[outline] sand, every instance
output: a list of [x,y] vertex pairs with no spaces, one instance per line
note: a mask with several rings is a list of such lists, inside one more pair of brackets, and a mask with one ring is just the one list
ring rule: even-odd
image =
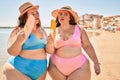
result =
[[99,59],[101,63],[101,70],[102,70],[100,75],[98,76],[95,75],[92,69],[92,80],[120,80],[120,41],[119,43],[120,39],[120,32],[118,32],[112,33],[107,31],[103,31],[102,30],[101,35],[94,37],[90,39],[95,49]]
[[[114,33],[106,31],[100,30],[90,30],[88,35],[90,38],[90,40],[94,47],[97,55],[101,63],[101,74],[97,76],[94,72],[93,63],[91,62],[92,78],[91,80],[120,80],[120,32],[116,32]],[[0,60],[0,71],[2,70],[2,66],[6,58],[5,56],[4,58],[1,58],[4,60]],[[51,80],[50,76],[48,75],[47,74],[46,80]],[[2,80],[1,77],[0,80]],[[1,76],[1,71],[0,74]]]

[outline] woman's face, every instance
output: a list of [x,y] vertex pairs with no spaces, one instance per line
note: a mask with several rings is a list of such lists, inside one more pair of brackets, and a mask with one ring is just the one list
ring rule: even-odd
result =
[[68,23],[69,24],[70,19],[70,15],[68,11],[62,10],[63,11],[59,11],[58,16],[58,20],[60,23],[60,24],[64,23]]
[[39,22],[39,14],[37,10],[33,8],[34,9],[31,9],[27,12],[29,17],[29,15],[33,15],[35,18],[35,23],[38,24]]

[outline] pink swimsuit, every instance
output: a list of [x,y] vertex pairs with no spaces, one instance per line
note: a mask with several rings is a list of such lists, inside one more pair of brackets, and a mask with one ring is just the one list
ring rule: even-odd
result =
[[[79,68],[85,63],[87,59],[84,54],[79,54],[81,55],[71,58],[64,58],[60,57],[55,54],[54,53],[51,57],[52,62],[53,62],[60,72],[67,76],[71,74],[73,72]],[[59,48],[65,46],[70,46],[77,47],[81,48],[81,43],[80,34],[80,30],[78,25],[75,25],[74,33],[71,37],[71,38],[65,41],[61,40],[56,34],[55,43],[56,44],[54,44],[56,48]]]
[[56,32],[55,43],[54,44],[55,48],[59,48],[63,46],[70,46],[77,47],[81,47],[81,42],[80,35],[80,31],[79,26],[76,25],[74,31],[74,33],[71,37],[71,38],[65,41],[61,39],[60,40],[59,34],[58,36]]

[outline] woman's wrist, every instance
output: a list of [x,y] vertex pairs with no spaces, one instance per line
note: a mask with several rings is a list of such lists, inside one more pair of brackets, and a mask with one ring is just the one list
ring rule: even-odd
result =
[[54,46],[54,43],[50,42],[49,42],[48,41],[46,45],[51,46],[49,47]]
[[94,63],[94,65],[100,65],[102,63],[96,62],[98,63]]

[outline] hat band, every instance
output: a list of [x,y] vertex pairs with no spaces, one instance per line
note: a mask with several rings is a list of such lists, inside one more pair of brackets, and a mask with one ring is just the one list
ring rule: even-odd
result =
[[64,7],[62,8],[60,9],[72,10],[70,8]]
[[27,7],[27,8],[22,11],[24,11],[33,6],[31,6]]

